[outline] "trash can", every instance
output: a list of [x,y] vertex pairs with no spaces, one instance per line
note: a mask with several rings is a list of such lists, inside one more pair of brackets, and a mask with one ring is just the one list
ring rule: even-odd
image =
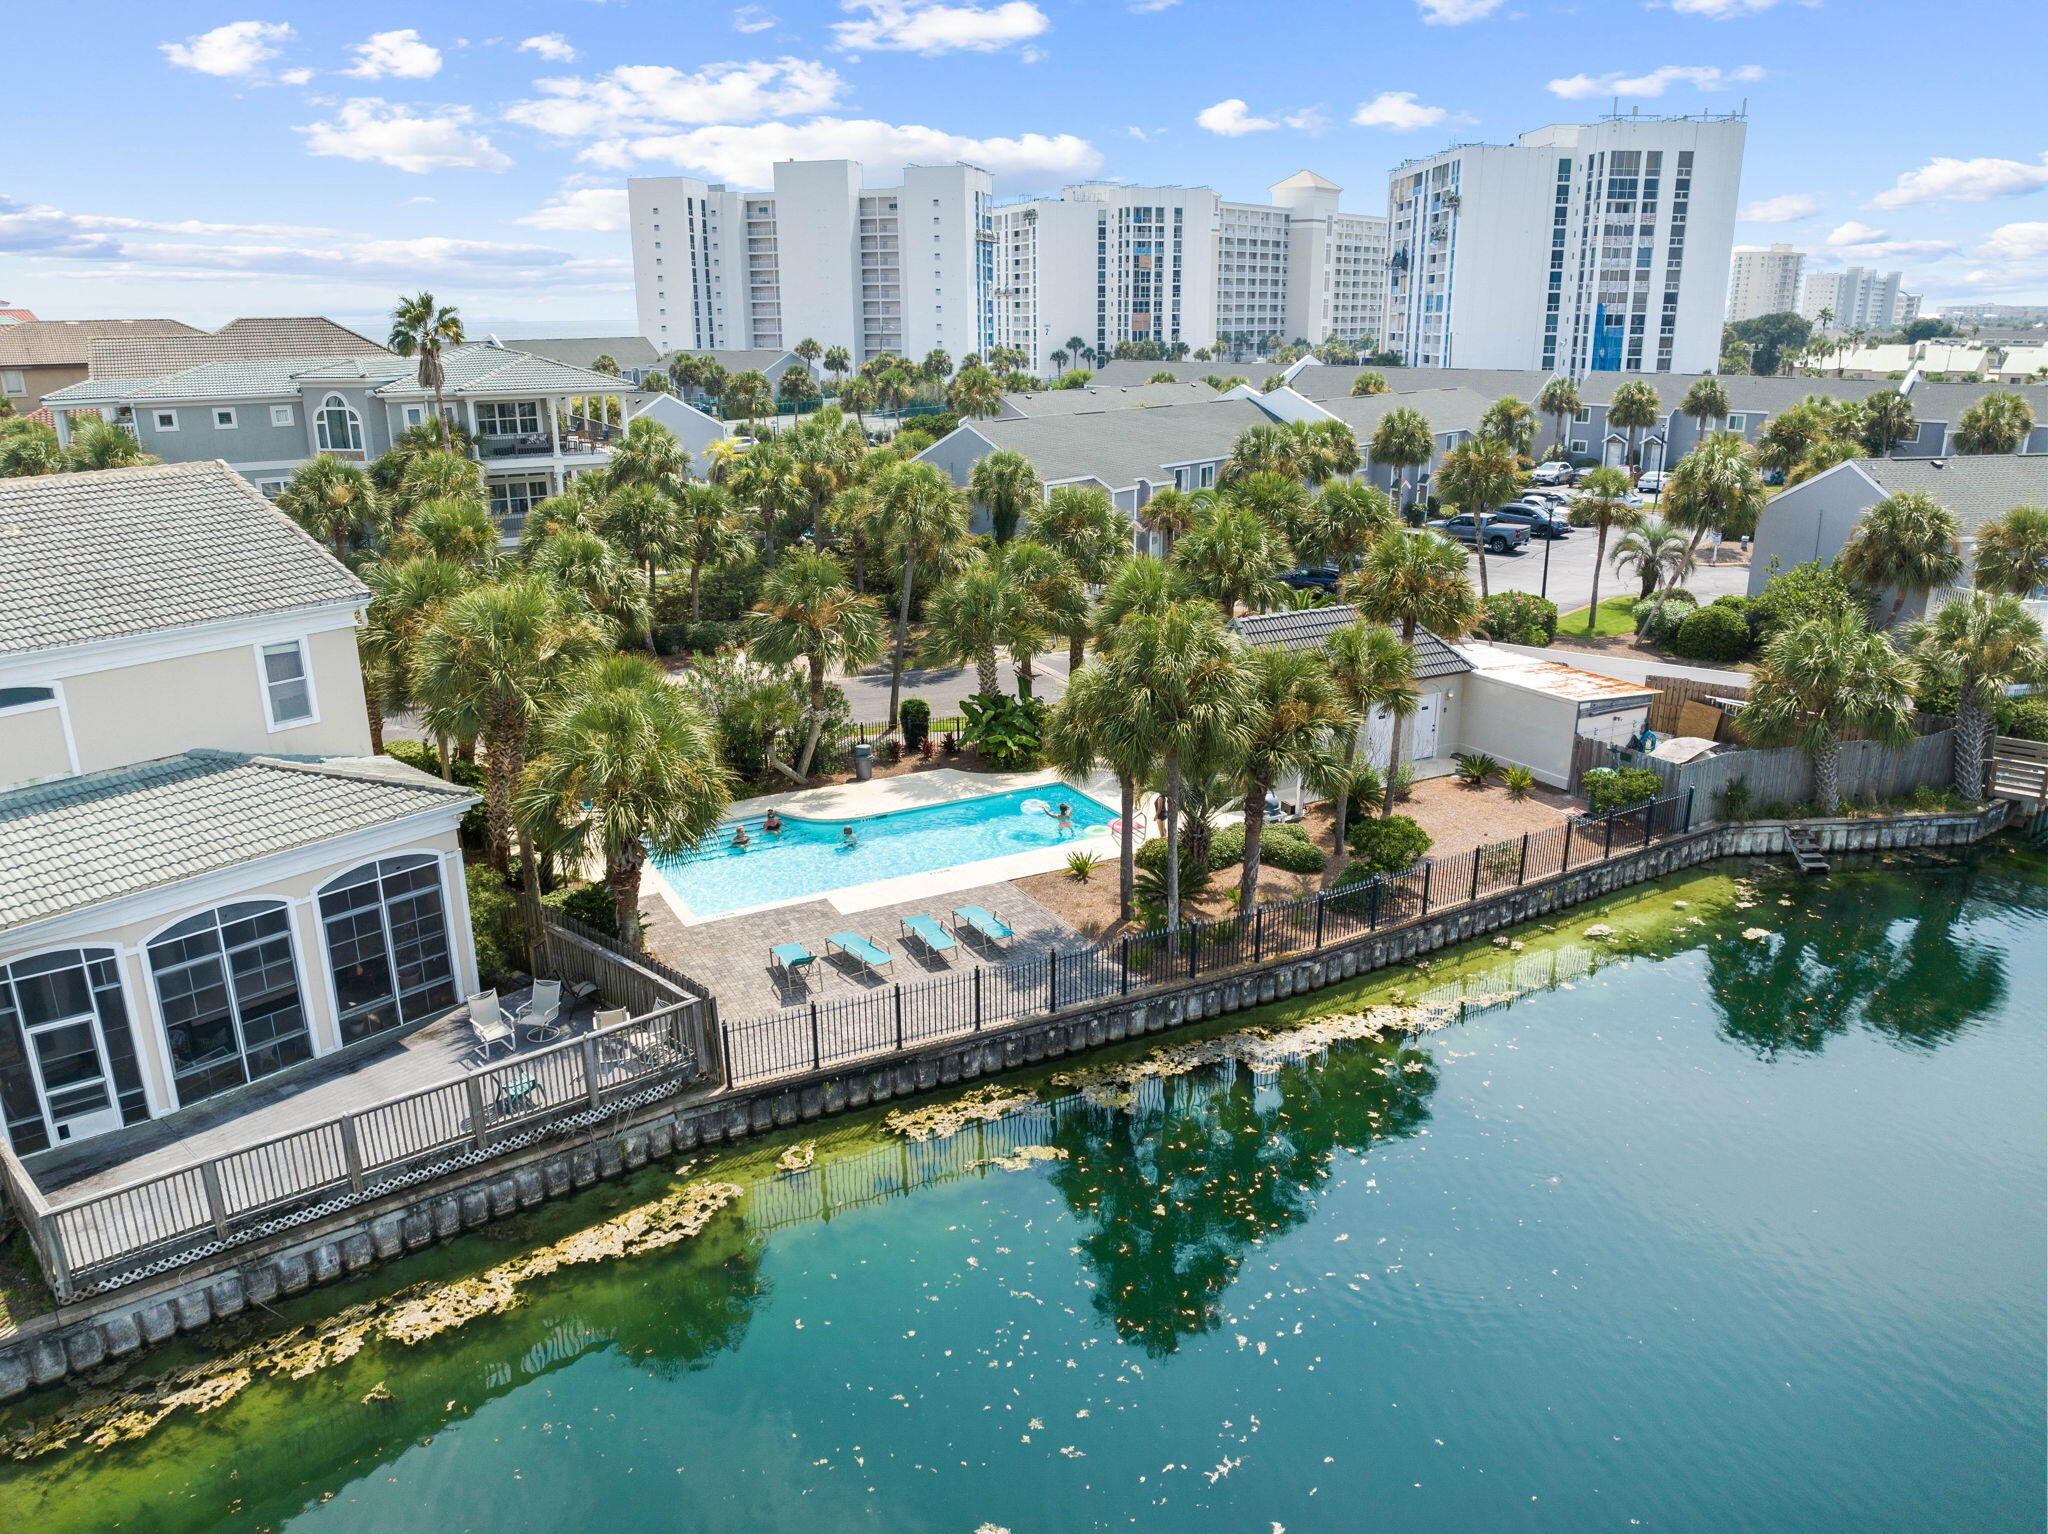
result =
[[853,768],[856,781],[864,782],[871,779],[873,764],[873,749],[870,743],[856,743],[852,749]]

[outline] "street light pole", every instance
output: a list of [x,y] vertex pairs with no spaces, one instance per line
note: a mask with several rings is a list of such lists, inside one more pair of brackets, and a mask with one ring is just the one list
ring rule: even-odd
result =
[[1544,538],[1544,553],[1539,596],[1547,601],[1548,568],[1550,561],[1551,546],[1556,540],[1555,529],[1546,529],[1549,535]]

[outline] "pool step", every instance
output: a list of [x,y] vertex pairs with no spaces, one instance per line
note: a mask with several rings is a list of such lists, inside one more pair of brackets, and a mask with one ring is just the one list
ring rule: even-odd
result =
[[1785,842],[1801,875],[1829,873],[1830,865],[1822,853],[1813,832],[1807,828],[1788,825],[1785,829]]

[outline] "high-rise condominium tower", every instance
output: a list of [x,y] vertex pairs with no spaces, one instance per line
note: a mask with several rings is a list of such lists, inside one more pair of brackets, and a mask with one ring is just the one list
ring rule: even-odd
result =
[[1704,371],[1717,363],[1746,123],[1734,115],[1665,118],[1619,117],[1589,125],[1553,125],[1522,135],[1514,145],[1467,145],[1405,163],[1390,176],[1387,345],[1412,365],[1549,369],[1576,374],[1592,371]]
[[1817,325],[1824,310],[1829,316],[1828,328],[1837,332],[1854,328],[1884,329],[1903,322],[1899,318],[1902,271],[1884,273],[1851,265],[1837,272],[1817,272],[1806,275],[1798,312]]
[[1726,317],[1731,322],[1745,320],[1768,314],[1797,312],[1805,255],[1790,244],[1774,244],[1766,250],[1740,250],[1734,254]]

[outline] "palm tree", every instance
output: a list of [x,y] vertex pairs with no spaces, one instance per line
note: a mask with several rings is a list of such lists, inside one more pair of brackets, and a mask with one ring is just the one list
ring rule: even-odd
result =
[[1021,697],[1032,697],[1035,685],[1035,657],[1052,635],[1068,638],[1070,655],[1083,646],[1092,629],[1092,615],[1087,582],[1074,561],[1049,543],[1028,539],[1002,546],[995,552],[1002,572],[1028,605],[1028,623],[1020,625],[1009,643]]
[[1979,526],[1974,549],[1974,584],[1980,589],[2009,594],[2025,599],[2048,584],[2048,508],[2018,505],[1996,519]]
[[2015,685],[2048,681],[2048,646],[2044,646],[2042,626],[2019,597],[1979,590],[1959,595],[1913,625],[1909,633],[1911,664],[1918,683],[1954,690],[1956,698],[1952,787],[1971,803],[1983,796],[1985,763],[1995,729],[1993,712]]
[[1849,580],[1873,592],[1893,591],[1894,596],[1881,628],[1893,627],[1908,596],[1924,596],[1958,581],[1964,568],[1956,516],[1932,497],[1920,492],[1900,492],[1881,499],[1866,512],[1839,555],[1840,570]]
[[1731,534],[1739,537],[1753,534],[1769,496],[1752,456],[1739,436],[1728,432],[1707,437],[1668,474],[1661,499],[1667,520],[1691,533],[1694,548],[1708,530],[1717,531],[1713,554],[1716,563],[1721,542]]
[[964,367],[953,380],[948,391],[948,404],[957,414],[968,417],[992,417],[1001,413],[1003,407],[1002,388],[994,374],[984,367]]
[[1871,632],[1861,615],[1853,612],[1803,620],[1783,628],[1766,644],[1753,675],[1739,726],[1744,738],[1762,747],[1795,744],[1812,760],[1815,800],[1821,814],[1834,814],[1839,802],[1838,757],[1842,742],[1863,737],[1897,745],[1912,737],[1912,692],[1907,660],[1884,636]]
[[73,472],[89,472],[154,464],[162,461],[156,456],[142,451],[136,438],[120,427],[101,419],[89,418],[77,425],[65,454],[64,467]]
[[1870,395],[1863,402],[1863,433],[1865,445],[1878,456],[1889,457],[1897,443],[1913,439],[1918,434],[1918,423],[1910,401],[1906,395],[1893,390]]
[[1041,743],[1047,762],[1069,782],[1079,784],[1101,767],[1117,777],[1122,829],[1119,838],[1119,920],[1128,921],[1132,916],[1137,787],[1153,766],[1150,745],[1119,687],[1118,674],[1097,665],[1075,674],[1042,725]]
[[[1462,637],[1476,626],[1482,609],[1465,574],[1465,555],[1458,545],[1422,529],[1399,529],[1389,533],[1376,542],[1355,580],[1347,583],[1347,595],[1355,589],[1355,605],[1364,616],[1399,627],[1402,643],[1412,651],[1418,631],[1425,630],[1447,641]],[[1395,713],[1382,811],[1391,812],[1405,741],[1405,716]]]
[[1294,562],[1284,536],[1253,508],[1235,503],[1222,503],[1206,512],[1175,546],[1173,559],[1193,590],[1218,602],[1227,621],[1242,601],[1250,612],[1266,611],[1284,600],[1286,589],[1277,577]]
[[1375,711],[1405,722],[1418,707],[1414,650],[1389,628],[1362,617],[1333,632],[1326,643],[1325,656],[1331,679],[1348,716],[1342,735],[1341,765],[1334,800],[1333,856],[1341,858],[1345,850],[1350,793],[1357,776],[1353,770],[1359,732],[1368,728]]
[[1069,338],[1065,345],[1065,350],[1077,361],[1087,361],[1092,357],[1092,353],[1083,337],[1076,335]]
[[1228,486],[1260,473],[1275,474],[1291,480],[1300,479],[1302,470],[1300,437],[1277,423],[1247,427],[1238,437],[1217,475],[1218,484]]
[[832,376],[833,390],[835,397],[839,392],[841,381],[852,365],[848,348],[836,345],[826,349],[823,354],[823,367]]
[[1325,485],[1315,500],[1314,513],[1295,540],[1295,552],[1300,558],[1325,560],[1336,565],[1340,572],[1349,572],[1380,537],[1401,525],[1390,496],[1376,487],[1358,480],[1341,480]]
[[1648,600],[1661,587],[1674,588],[1692,571],[1695,561],[1684,533],[1653,516],[1633,525],[1616,544],[1613,560],[1617,571],[1634,571],[1640,583],[1639,600]]
[[1154,492],[1138,514],[1142,525],[1149,531],[1163,536],[1164,552],[1170,554],[1173,544],[1190,530],[1202,506],[1190,493],[1173,487],[1166,487]]
[[601,353],[590,363],[590,370],[611,377],[621,377],[621,371],[617,362],[609,353]]
[[54,429],[39,422],[16,422],[10,430],[0,434],[0,477],[29,477],[63,472],[67,466],[66,454],[58,441]]
[[925,630],[918,654],[922,664],[944,666],[972,665],[976,673],[978,695],[994,698],[1002,693],[999,662],[1003,650],[1033,652],[1045,638],[1044,613],[1036,599],[1008,570],[1002,551],[992,551],[977,558],[944,580],[925,602]]
[[751,540],[725,491],[719,485],[699,483],[686,486],[676,509],[676,534],[672,557],[685,563],[689,569],[690,619],[693,624],[701,620],[702,575],[706,569],[743,562],[751,552]]
[[[1486,520],[1488,511],[1513,497],[1520,478],[1515,449],[1508,439],[1482,434],[1459,443],[1446,454],[1436,476],[1437,491],[1446,500],[1473,516],[1476,527],[1474,550],[1478,564],[1481,600],[1490,594]],[[1502,401],[1526,410],[1517,401]]]
[[902,575],[895,629],[888,721],[894,729],[900,703],[902,674],[907,656],[909,612],[918,565],[940,565],[950,558],[967,537],[967,495],[955,488],[934,465],[909,460],[889,465],[873,481],[876,522],[885,544],[901,563]]
[[764,373],[750,369],[731,375],[726,382],[721,403],[723,413],[729,421],[737,410],[746,421],[752,435],[759,415],[773,413],[773,396],[771,386]]
[[432,391],[435,401],[435,415],[445,442],[448,438],[447,408],[445,402],[445,371],[442,359],[444,346],[463,344],[465,337],[459,314],[453,306],[438,306],[430,293],[422,292],[410,299],[400,298],[392,314],[392,326],[387,343],[389,350],[404,358],[418,358],[417,382],[421,388]]
[[2001,391],[1984,395],[1965,409],[1959,418],[1953,437],[1954,450],[1959,454],[1974,455],[2016,453],[2025,444],[2035,424],[2034,410],[2021,394]]
[[1374,431],[1368,451],[1369,461],[1394,470],[1402,515],[1408,516],[1414,498],[1414,473],[1428,465],[1435,455],[1435,437],[1426,418],[1410,407],[1400,406],[1388,411]]
[[815,367],[825,352],[823,345],[814,338],[804,337],[792,348],[792,352],[797,356],[809,367]]
[[1357,472],[1362,462],[1361,451],[1355,434],[1349,425],[1339,420],[1292,421],[1286,429],[1298,440],[1297,460],[1300,476],[1310,484],[1318,486],[1330,481],[1346,479]]
[[1158,615],[1174,603],[1195,597],[1182,571],[1174,564],[1148,556],[1138,556],[1124,562],[1102,593],[1096,609],[1096,644],[1104,650],[1113,642],[1119,625],[1134,614],[1147,613]]
[[784,370],[776,385],[777,398],[790,405],[793,415],[801,419],[803,404],[818,397],[818,388],[814,377],[809,368],[793,364]]
[[336,559],[345,559],[350,542],[367,537],[385,527],[386,517],[369,474],[363,467],[322,452],[296,469],[278,501],[279,508],[312,537],[331,545]]
[[[508,871],[515,830],[511,807],[511,789],[526,765],[532,734],[540,718],[559,701],[576,669],[612,648],[605,625],[580,601],[536,574],[524,574],[457,593],[439,608],[415,645],[415,686],[428,730],[450,739],[478,735],[485,750],[485,803],[491,863],[501,874]],[[537,903],[538,881],[529,838],[518,830],[525,888]]]
[[879,372],[873,380],[876,399],[883,408],[896,412],[900,418],[901,413],[915,396],[914,380],[910,372],[902,366],[892,366]]
[[401,558],[422,555],[442,558],[479,574],[489,574],[500,562],[502,543],[498,528],[483,505],[467,497],[428,501],[416,508],[390,544],[392,555]]
[[1539,395],[1536,405],[1538,411],[1552,418],[1555,428],[1552,455],[1561,459],[1569,459],[1569,422],[1584,411],[1584,405],[1575,380],[1558,376],[1548,381]]
[[530,570],[561,592],[572,593],[590,612],[606,621],[619,636],[639,630],[650,654],[654,651],[649,598],[640,588],[637,570],[616,543],[599,532],[584,528],[564,529],[536,543],[527,559]]
[[1488,406],[1481,416],[1480,435],[1508,444],[1516,455],[1526,456],[1532,444],[1536,425],[1535,413],[1515,396],[1502,396]]
[[1035,468],[1023,454],[1006,449],[994,451],[974,464],[969,479],[969,494],[989,516],[995,540],[1000,543],[1009,541],[1015,535],[1020,519],[1043,499],[1043,487]]
[[639,886],[648,853],[671,854],[685,850],[716,828],[731,800],[716,724],[691,696],[669,684],[659,667],[641,656],[617,655],[586,667],[541,724],[541,747],[517,793],[521,821],[550,823],[568,830],[577,853],[601,856],[622,942],[633,951],[640,947]]
[[1631,528],[1638,519],[1638,512],[1630,505],[1631,487],[1626,472],[1616,468],[1603,466],[1589,471],[1581,482],[1582,496],[1572,504],[1571,515],[1576,524],[1596,529],[1596,556],[1593,563],[1591,593],[1589,599],[1587,630],[1593,633],[1598,621],[1600,576],[1605,561],[1607,540],[1614,527]]
[[875,660],[884,646],[880,604],[853,590],[839,561],[827,553],[795,548],[774,566],[763,582],[760,599],[746,619],[745,640],[754,658],[774,665],[807,665],[809,729],[796,770],[799,779],[807,776],[825,719],[828,671],[844,675]]
[[822,536],[825,508],[855,479],[864,450],[864,436],[835,408],[828,408],[786,430],[777,440],[777,448],[788,459],[787,476],[808,510],[811,536],[815,540]]
[[383,500],[392,522],[402,523],[416,507],[432,500],[468,499],[485,505],[486,493],[481,464],[451,450],[437,450],[417,455],[406,465],[395,488]]
[[1349,392],[1351,397],[1366,397],[1390,392],[1390,386],[1384,375],[1376,371],[1364,370],[1357,375]]
[[[444,604],[472,584],[473,571],[456,562],[429,554],[395,561],[375,561],[361,573],[371,593],[358,643],[364,655],[366,679],[374,675],[379,685],[366,689],[374,753],[384,751],[383,730],[386,709],[409,710],[416,701],[413,679],[416,643]],[[446,767],[447,737],[442,736],[436,741]]]
[[657,595],[656,570],[677,556],[682,536],[681,515],[678,495],[682,487],[660,488],[644,483],[629,483],[607,495],[602,510],[602,531],[644,572],[649,620],[648,649],[654,649],[650,617]]
[[603,474],[607,487],[615,489],[631,485],[643,486],[673,495],[688,477],[690,455],[670,429],[652,417],[643,415],[630,420],[612,446]]
[[841,408],[853,414],[857,425],[865,438],[866,430],[863,411],[875,408],[877,401],[874,386],[871,381],[861,377],[855,377],[847,380],[838,387],[837,400]]
[[1698,380],[1690,387],[1680,403],[1679,411],[1694,422],[1696,436],[1704,442],[1707,421],[1724,422],[1730,413],[1731,403],[1725,387],[1717,378],[1707,377]]
[[[1071,485],[1055,488],[1050,497],[1032,509],[1028,525],[1031,538],[1057,551],[1073,568],[1076,578],[1088,588],[1107,588],[1131,557],[1128,521],[1101,488]],[[1079,672],[1085,661],[1086,627],[1068,628],[1070,676]]]
[[1180,863],[1184,766],[1190,761],[1227,759],[1241,750],[1248,737],[1245,717],[1249,688],[1242,645],[1228,635],[1213,608],[1201,603],[1171,602],[1160,611],[1135,611],[1122,621],[1098,664],[1085,674],[1128,712],[1131,751],[1163,766],[1167,802],[1166,919],[1169,929],[1180,924]]
[[1239,885],[1239,911],[1250,912],[1256,903],[1266,796],[1287,774],[1298,773],[1306,779],[1333,777],[1336,758],[1331,736],[1352,722],[1323,656],[1313,650],[1263,647],[1251,650],[1245,660],[1248,682],[1242,754],[1238,759],[1243,785],[1244,854]]
[[1633,380],[1617,386],[1608,405],[1606,417],[1609,427],[1621,427],[1628,432],[1626,467],[1632,470],[1640,470],[1641,433],[1656,425],[1662,414],[1662,403],[1653,385],[1643,381]]

